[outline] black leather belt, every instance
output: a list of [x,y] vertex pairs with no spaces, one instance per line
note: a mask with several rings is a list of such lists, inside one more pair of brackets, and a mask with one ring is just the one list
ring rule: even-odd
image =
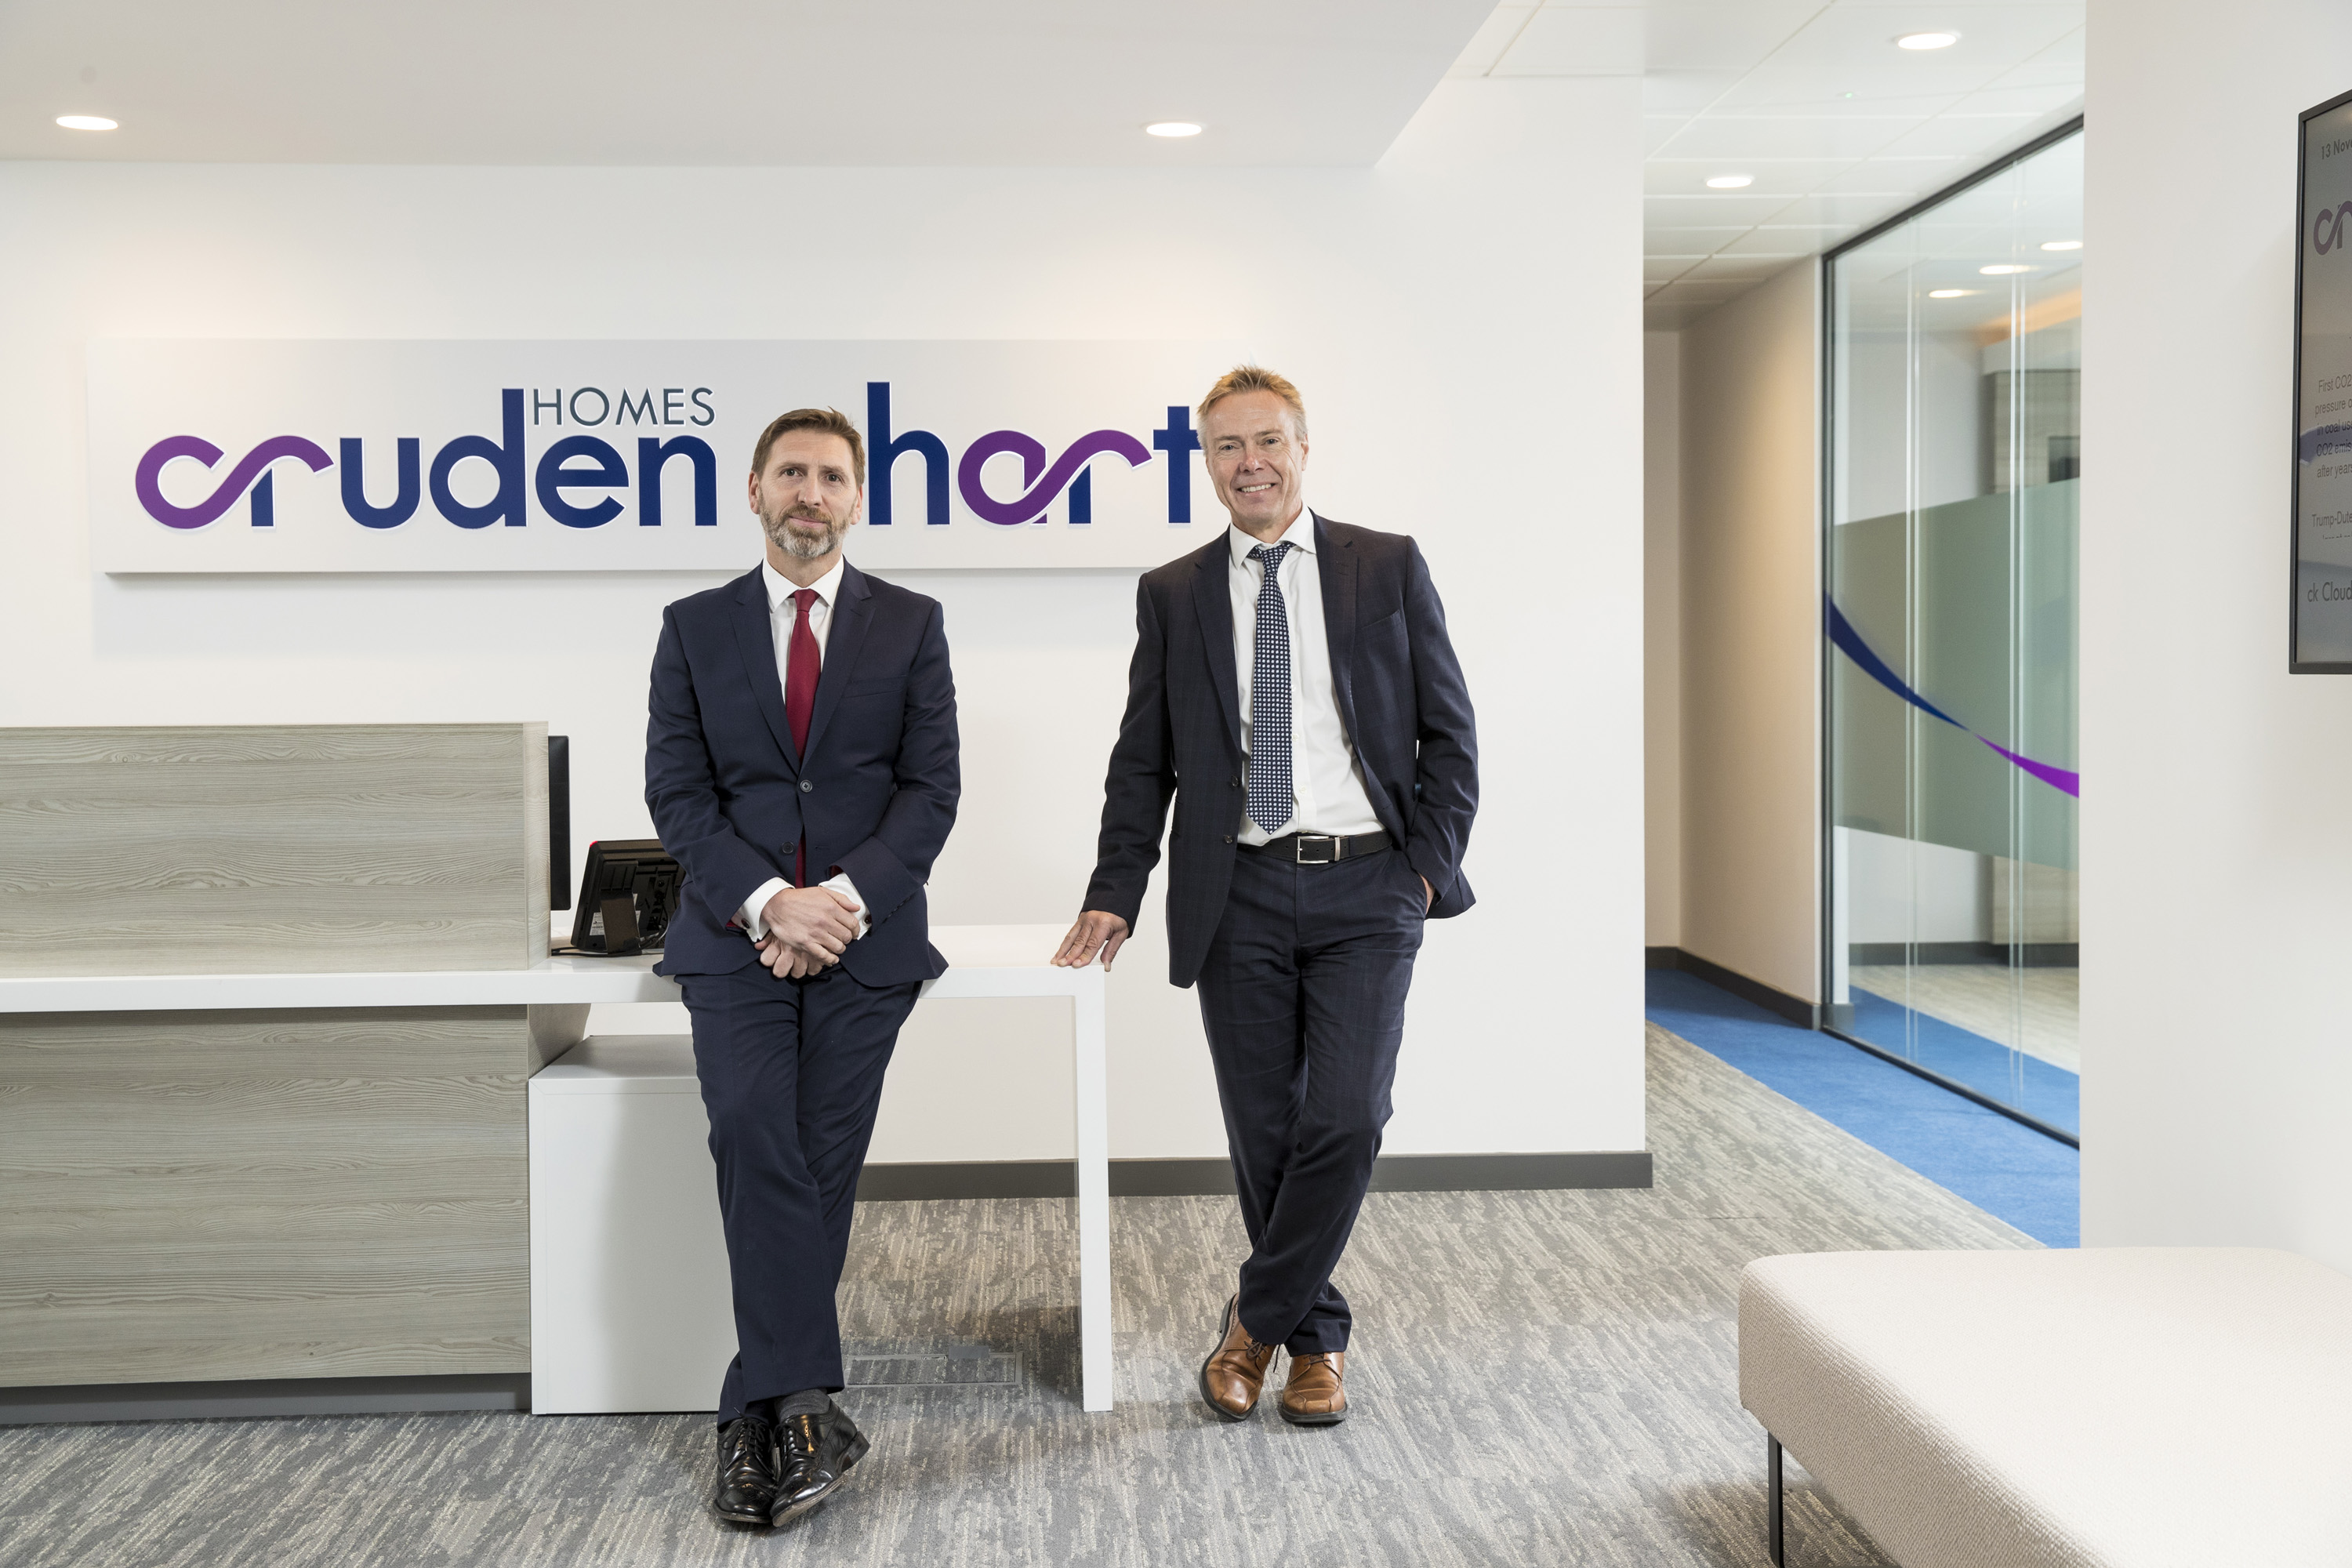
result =
[[1302,865],[1332,863],[1343,859],[1360,858],[1391,849],[1394,840],[1383,830],[1352,836],[1294,834],[1273,839],[1263,845],[1238,843],[1237,847],[1249,853],[1266,856]]

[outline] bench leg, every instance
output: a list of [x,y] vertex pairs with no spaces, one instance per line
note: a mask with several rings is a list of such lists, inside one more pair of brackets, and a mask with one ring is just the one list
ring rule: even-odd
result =
[[1774,1568],[1785,1568],[1783,1464],[1783,1447],[1778,1438],[1768,1432],[1767,1444],[1768,1513],[1767,1519],[1768,1556]]

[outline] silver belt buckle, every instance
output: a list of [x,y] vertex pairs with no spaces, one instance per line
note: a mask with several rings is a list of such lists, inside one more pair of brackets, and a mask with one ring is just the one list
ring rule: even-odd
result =
[[[1339,839],[1333,836],[1299,834],[1295,838],[1294,853],[1297,864],[1329,864],[1340,858]],[[1318,858],[1309,857],[1306,851],[1310,841],[1326,847],[1327,852]]]

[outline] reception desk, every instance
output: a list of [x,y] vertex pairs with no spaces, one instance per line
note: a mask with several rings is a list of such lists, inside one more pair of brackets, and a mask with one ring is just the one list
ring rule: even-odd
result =
[[529,1363],[526,1080],[579,1037],[601,984],[640,995],[651,978],[550,973],[545,728],[519,724],[0,730],[0,1386],[527,1373]]
[[[543,728],[532,724],[202,731],[0,731],[0,1405],[7,1390],[271,1384],[278,1395],[223,1410],[326,1408],[283,1389],[365,1380],[502,1381],[518,1405],[534,1368],[530,1080],[583,1038],[593,1005],[677,1000],[648,958],[550,958]],[[1084,1404],[1110,1406],[1108,1142],[1102,972],[1048,966],[1058,928],[972,927],[933,931],[952,966],[926,997],[1067,996],[1073,1003]],[[707,1187],[678,1184],[681,1226],[716,1220]],[[105,1413],[194,1409],[151,1397]],[[565,1089],[594,1091],[593,1073],[566,1070]]]

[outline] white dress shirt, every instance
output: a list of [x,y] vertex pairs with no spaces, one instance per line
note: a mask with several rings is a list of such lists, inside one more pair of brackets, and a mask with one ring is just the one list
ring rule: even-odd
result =
[[[1294,544],[1278,564],[1277,582],[1287,614],[1291,669],[1293,816],[1271,836],[1243,812],[1240,842],[1256,846],[1292,833],[1348,836],[1381,831],[1356,756],[1349,742],[1337,706],[1311,510],[1304,507],[1276,542]],[[1252,679],[1262,563],[1248,557],[1262,542],[1229,525],[1232,568],[1229,575],[1235,648],[1242,737],[1245,754],[1251,745]]]
[[[762,557],[761,571],[771,608],[772,636],[780,689],[789,691],[790,645],[798,612],[792,595],[800,590]],[[822,660],[827,641],[833,608],[843,581],[845,561],[836,560],[835,565],[811,585],[817,596],[810,605],[809,627]],[[736,919],[756,942],[767,934],[761,911],[774,894],[792,886],[784,878],[774,878],[762,884],[744,903]],[[862,937],[871,927],[863,900],[846,873],[839,873],[820,884],[856,902],[857,935]]]

